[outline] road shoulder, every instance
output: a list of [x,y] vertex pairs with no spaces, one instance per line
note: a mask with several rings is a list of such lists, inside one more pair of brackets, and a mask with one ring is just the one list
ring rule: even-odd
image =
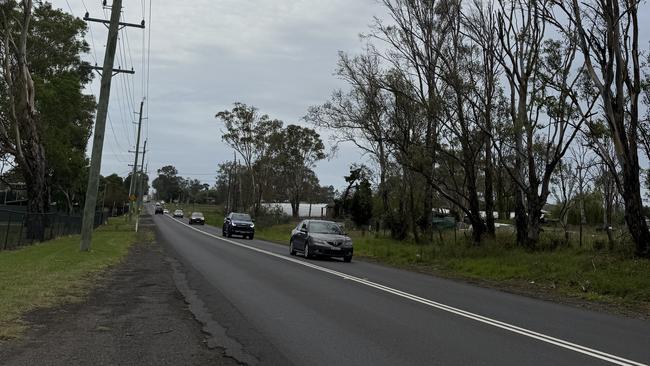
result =
[[[20,365],[116,365],[169,365],[192,364],[234,365],[239,363],[224,354],[224,350],[215,344],[209,344],[200,324],[189,309],[183,295],[177,288],[174,278],[174,270],[162,247],[152,240],[139,242],[133,246],[124,262],[107,271],[100,285],[90,293],[87,301],[33,312],[27,315],[25,320],[33,326],[21,340],[0,343],[0,363],[7,366]],[[145,218],[142,229],[153,232],[151,219]]]

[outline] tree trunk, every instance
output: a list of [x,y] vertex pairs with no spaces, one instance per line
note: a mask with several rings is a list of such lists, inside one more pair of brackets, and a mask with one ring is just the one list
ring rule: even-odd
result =
[[409,207],[410,215],[409,213],[411,224],[412,230],[414,238],[415,241],[419,243],[420,239],[418,231],[418,226],[415,217],[415,207],[413,187],[413,183],[412,180],[410,185],[409,183]]
[[531,212],[528,222],[526,242],[526,246],[530,249],[536,248],[539,242],[540,230],[541,226],[539,216],[534,217]]
[[299,216],[299,200],[295,199],[291,200],[292,216],[294,218],[298,218]]
[[433,240],[433,233],[432,228],[433,218],[432,214],[433,208],[433,189],[430,184],[426,184],[425,193],[424,191],[425,196],[423,202],[423,212],[421,224],[422,224],[422,229],[425,236],[428,240]]
[[379,188],[382,204],[382,216],[380,220],[380,230],[384,228],[386,220],[390,217],[389,197],[389,193],[386,184],[386,161],[384,144],[381,139],[378,144],[379,146],[379,156],[380,178]]
[[[522,155],[526,155],[523,148],[523,140],[524,126],[526,125],[527,113],[528,82],[526,78],[520,82],[517,92],[519,99],[517,100],[516,113],[512,105],[513,110],[512,117],[513,117],[515,145],[515,163],[514,172],[515,180],[514,184],[515,190],[515,220],[517,235],[517,246],[528,246],[528,229],[527,225],[529,221],[526,214],[526,209],[524,199],[527,193],[522,186],[524,179],[524,168]],[[514,104],[514,97],[512,102]]]
[[561,220],[564,232],[565,242],[567,244],[569,243],[569,239],[570,239],[569,235],[568,226],[568,210],[565,210],[562,215],[562,216]]
[[493,176],[492,155],[490,139],[488,136],[488,141],[486,145],[485,157],[486,161],[485,174],[485,190],[484,194],[485,202],[486,226],[487,234],[494,239],[495,235],[494,200],[493,183]]
[[45,237],[45,228],[47,224],[45,215],[49,210],[49,190],[47,185],[44,152],[42,146],[35,151],[40,158],[28,158],[33,161],[32,167],[28,170],[24,169],[23,173],[25,180],[27,191],[27,200],[28,198],[26,228],[27,238],[42,241]]
[[612,234],[611,225],[611,217],[613,202],[612,204],[611,195],[612,191],[611,182],[607,176],[605,183],[604,192],[604,199],[603,222],[603,226],[606,231],[608,238],[608,245],[611,251],[614,247],[614,239]]
[[637,256],[650,258],[650,233],[642,209],[642,202],[640,193],[639,170],[638,163],[635,168],[628,165],[623,165],[623,181],[624,187],[622,196],[625,203],[625,219],[626,223],[635,243],[635,253]]
[[539,197],[537,193],[537,186],[535,186],[530,188],[530,193],[527,198],[528,202],[528,213],[526,222],[527,226],[525,246],[530,249],[535,249],[539,243],[539,239],[541,226],[540,218],[544,200]]
[[473,152],[471,149],[466,146],[463,150],[464,165],[465,173],[467,177],[467,195],[469,199],[468,206],[470,213],[469,218],[472,226],[473,244],[478,245],[480,244],[485,228],[484,224],[481,218],[480,211],[480,205],[476,183],[476,174],[474,169]]
[[524,203],[524,195],[523,191],[519,186],[515,184],[515,205],[514,209],[515,217],[516,239],[518,246],[526,246],[527,227],[527,220],[526,211]]

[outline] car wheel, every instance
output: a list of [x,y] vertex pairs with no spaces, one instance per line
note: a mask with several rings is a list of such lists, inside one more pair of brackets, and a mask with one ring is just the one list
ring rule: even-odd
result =
[[226,235],[225,227],[224,229],[222,226],[222,236],[225,237]]
[[250,240],[253,240],[254,238],[254,234],[251,234],[249,237]]
[[312,256],[310,252],[309,251],[309,246],[307,242],[305,245],[304,252],[304,256],[307,260],[308,259],[312,258]]
[[290,254],[291,256],[295,256],[296,254],[296,252],[293,245],[293,241],[291,239],[290,242]]
[[232,232],[231,234],[230,229],[226,229],[226,235],[228,238],[232,238]]
[[350,256],[346,256],[343,258],[345,263],[346,261],[347,263],[351,262],[352,258],[352,255],[348,255]]

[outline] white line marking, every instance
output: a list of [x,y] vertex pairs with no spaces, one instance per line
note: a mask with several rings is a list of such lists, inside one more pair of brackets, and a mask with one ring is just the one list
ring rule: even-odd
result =
[[174,221],[191,229],[210,237],[244,248],[288,261],[337,276],[343,279],[352,281],[426,305],[432,307],[502,329],[560,347],[580,353],[614,364],[625,366],[649,366],[646,364],[634,361],[583,346],[510,324],[430,300],[364,279],[316,265],[311,263],[244,244],[214,235],[198,229],[166,215]]

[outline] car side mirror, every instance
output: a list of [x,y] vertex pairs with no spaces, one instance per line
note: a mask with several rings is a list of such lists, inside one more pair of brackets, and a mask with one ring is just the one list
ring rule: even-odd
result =
[[254,223],[255,221],[255,219],[253,219],[250,221]]
[[300,228],[300,232],[305,233],[309,232],[308,231],[308,230],[304,228]]

